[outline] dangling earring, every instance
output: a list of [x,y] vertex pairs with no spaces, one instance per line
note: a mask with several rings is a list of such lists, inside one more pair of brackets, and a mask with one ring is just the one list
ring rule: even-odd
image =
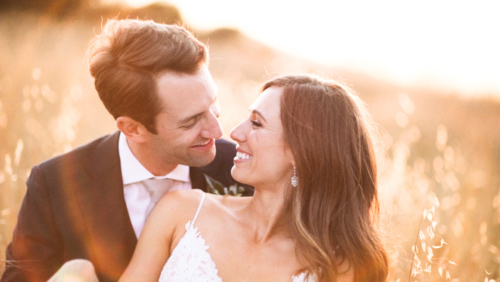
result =
[[293,187],[297,187],[298,186],[298,182],[299,180],[296,174],[296,168],[294,165],[294,174],[291,178],[291,184]]

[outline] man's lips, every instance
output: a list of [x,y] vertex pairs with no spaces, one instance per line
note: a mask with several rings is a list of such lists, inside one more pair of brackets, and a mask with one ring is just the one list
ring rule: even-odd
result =
[[198,150],[204,151],[207,150],[211,149],[214,144],[214,139],[212,138],[201,144],[192,146],[191,148]]

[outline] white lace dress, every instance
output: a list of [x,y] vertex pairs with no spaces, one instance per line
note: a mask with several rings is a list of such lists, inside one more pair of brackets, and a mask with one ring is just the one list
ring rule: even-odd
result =
[[[162,270],[159,280],[159,282],[195,282],[193,281],[221,282],[222,280],[218,275],[218,271],[215,264],[207,250],[210,248],[205,244],[205,240],[201,236],[197,228],[193,227],[205,198],[204,193],[196,213],[192,221],[188,221],[185,226],[186,232],[180,240]],[[310,279],[305,279],[305,272],[300,275],[292,277],[292,282],[315,282]]]

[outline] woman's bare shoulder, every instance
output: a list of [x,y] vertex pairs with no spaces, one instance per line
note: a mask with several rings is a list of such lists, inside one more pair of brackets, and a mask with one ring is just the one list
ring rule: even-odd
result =
[[165,206],[172,205],[182,207],[182,206],[199,204],[204,193],[204,192],[198,189],[191,189],[187,190],[177,190],[166,193],[160,200],[158,203],[159,206]]
[[169,192],[164,195],[160,201],[168,201],[181,202],[184,204],[189,203],[195,201],[200,201],[204,192],[198,189],[189,189],[187,190],[177,190]]
[[190,190],[180,190],[172,191],[164,195],[160,200],[154,209],[152,213],[161,214],[170,218],[175,221],[183,222],[189,220],[194,216],[202,198],[204,192],[195,188]]
[[240,208],[244,206],[250,202],[252,198],[250,197],[241,197],[225,195],[219,195],[211,194],[207,193],[207,199],[208,205],[212,208],[229,211]]

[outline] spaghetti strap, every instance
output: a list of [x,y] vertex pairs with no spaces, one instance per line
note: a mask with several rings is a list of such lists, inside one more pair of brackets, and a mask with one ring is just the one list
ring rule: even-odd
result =
[[199,205],[196,213],[192,221],[191,225],[193,226],[201,209],[203,203],[206,195],[206,193],[203,193],[203,195]]

